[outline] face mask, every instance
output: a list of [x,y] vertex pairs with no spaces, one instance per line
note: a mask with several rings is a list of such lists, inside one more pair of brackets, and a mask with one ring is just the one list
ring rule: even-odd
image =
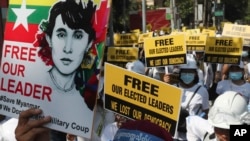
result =
[[181,73],[181,76],[180,77],[182,81],[186,84],[190,84],[194,79],[195,75],[194,73]]
[[243,75],[242,72],[229,72],[229,75],[230,79],[235,80],[240,80],[241,79]]

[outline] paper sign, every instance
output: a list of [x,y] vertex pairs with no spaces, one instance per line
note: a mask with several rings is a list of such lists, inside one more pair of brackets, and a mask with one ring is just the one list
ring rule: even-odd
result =
[[82,1],[66,0],[62,1],[56,0],[10,0],[9,4],[7,21],[5,27],[4,43],[2,49],[1,67],[0,74],[0,113],[12,117],[18,117],[21,112],[29,108],[38,108],[43,110],[43,114],[35,118],[39,118],[49,115],[52,117],[52,121],[46,126],[52,129],[88,138],[91,137],[92,126],[98,81],[97,77],[102,53],[104,48],[111,1],[110,0],[94,1],[86,0]]
[[105,108],[112,111],[130,118],[137,120],[141,120],[145,119],[150,121],[164,128],[173,135],[174,135],[176,129],[177,121],[178,121],[182,95],[183,90],[177,87],[137,73],[129,71],[120,67],[118,67],[108,63],[105,63],[105,83],[104,87],[105,99]]
[[177,35],[162,36],[149,38],[145,38],[144,41],[144,47],[146,62],[146,66],[149,67],[154,67],[171,65],[180,64],[185,64],[186,62],[186,52],[185,35],[183,34],[175,34]]

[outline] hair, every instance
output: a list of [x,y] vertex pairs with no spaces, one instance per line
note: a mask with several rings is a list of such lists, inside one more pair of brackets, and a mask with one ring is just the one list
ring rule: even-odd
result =
[[[194,70],[195,74],[195,79],[194,77],[193,83],[196,84],[199,82],[199,78],[197,70],[193,69],[191,70]],[[180,75],[179,76],[179,81],[182,83],[184,83],[182,79],[180,77],[182,76]],[[180,74],[183,72],[183,69],[180,69],[179,75]]]
[[50,15],[48,21],[47,27],[44,32],[50,36],[51,37],[52,36],[52,32],[55,25],[55,23],[57,16],[61,14],[63,23],[68,25],[71,29],[82,29],[87,33],[89,34],[89,44],[91,40],[95,39],[95,32],[92,26],[93,26],[93,15],[96,9],[96,6],[93,6],[93,2],[89,0],[87,5],[84,9],[81,0],[78,5],[74,0],[66,0],[66,2],[63,2],[61,1],[55,4],[50,11]]

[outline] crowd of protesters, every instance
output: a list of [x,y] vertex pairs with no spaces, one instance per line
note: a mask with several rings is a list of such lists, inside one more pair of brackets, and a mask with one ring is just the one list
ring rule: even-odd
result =
[[[87,139],[66,133],[62,134],[63,138],[70,141],[119,141],[132,139],[124,134],[129,133],[135,135],[143,134],[157,141],[201,141],[206,139],[211,140],[230,141],[229,129],[230,125],[239,125],[248,123],[242,117],[242,115],[250,114],[247,108],[250,98],[250,85],[249,80],[250,72],[249,51],[250,45],[244,45],[241,60],[239,64],[213,64],[208,62],[204,62],[204,52],[195,51],[191,52],[187,52],[187,60],[186,64],[161,67],[157,67],[147,68],[144,63],[145,59],[142,52],[139,60],[132,62],[128,62],[126,66],[127,70],[142,74],[159,80],[182,89],[183,91],[181,103],[181,107],[187,109],[190,116],[186,118],[187,124],[186,132],[176,131],[175,135],[171,136],[167,131],[156,125],[147,121],[141,120],[135,121],[121,115],[108,111],[103,108],[103,94],[104,76],[102,72],[99,78],[99,86],[98,97],[96,107],[96,115],[92,133],[92,139]],[[30,120],[30,117],[40,114],[42,111],[38,109],[28,109],[20,114],[18,119],[5,117],[1,117],[0,134],[0,140],[9,141],[50,141],[50,129],[45,128],[43,125],[50,122],[51,118],[50,116],[37,120]],[[173,75],[178,76],[178,80],[173,80]]]

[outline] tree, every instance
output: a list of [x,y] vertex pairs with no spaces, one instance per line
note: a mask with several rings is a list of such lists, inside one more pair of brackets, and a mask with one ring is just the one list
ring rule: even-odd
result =
[[223,3],[225,7],[225,12],[224,10],[225,14],[225,19],[226,19],[231,22],[235,22],[237,20],[242,20],[247,16],[248,0],[223,0],[222,3]]

